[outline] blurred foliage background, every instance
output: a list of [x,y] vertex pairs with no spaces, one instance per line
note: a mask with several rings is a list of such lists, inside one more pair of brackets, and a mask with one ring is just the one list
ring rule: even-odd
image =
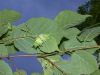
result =
[[[77,13],[84,14],[82,15],[87,14],[92,15],[92,17],[87,19],[84,23],[83,22],[81,26],[79,26],[79,30],[80,28],[81,30],[85,28],[88,28],[100,25],[100,0],[91,0],[89,1],[84,4],[80,6],[79,7],[77,11],[79,12]],[[100,44],[100,35],[96,38],[95,38],[98,44]]]

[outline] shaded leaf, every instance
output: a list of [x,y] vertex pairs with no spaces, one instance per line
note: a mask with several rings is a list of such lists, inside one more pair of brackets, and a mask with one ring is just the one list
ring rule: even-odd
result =
[[67,49],[70,51],[72,51],[68,49],[73,49],[78,48],[82,45],[81,44],[77,39],[72,39],[64,42],[62,43],[64,44],[62,44],[64,48],[64,49],[68,50]]
[[8,30],[8,29],[7,25],[0,25],[0,37],[5,34]]
[[3,42],[8,45],[9,44],[13,43],[15,40],[23,38],[30,38],[34,39],[34,36],[29,34],[30,33],[25,32],[20,29],[18,28],[20,27],[14,26],[13,25],[12,30],[11,32],[10,30],[5,38],[3,38]]
[[40,46],[46,41],[47,41],[48,38],[49,40],[49,35],[43,34],[41,34],[35,38],[34,46],[36,47]]
[[30,35],[25,32],[20,30],[17,26],[13,26],[12,31],[9,31],[6,37],[4,39],[3,37],[3,42],[7,45],[11,44],[12,43],[16,40],[22,38],[31,37],[31,35]]
[[77,37],[77,36],[80,32],[80,30],[74,27],[72,28],[71,28],[64,30],[64,37],[66,37],[68,39],[72,39]]
[[4,44],[0,44],[0,55],[1,57],[5,57],[8,56],[8,52],[6,46]]
[[6,46],[8,53],[9,54],[15,54],[17,51],[15,47],[13,46],[15,45],[8,45],[10,46]]
[[100,34],[100,27],[93,27],[95,28],[84,29],[83,31],[78,38],[80,41],[91,41],[92,40]]
[[89,75],[100,75],[100,70],[98,70],[96,71]]

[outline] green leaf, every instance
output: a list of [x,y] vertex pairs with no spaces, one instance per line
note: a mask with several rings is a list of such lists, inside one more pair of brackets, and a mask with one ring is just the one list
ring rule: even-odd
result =
[[7,23],[10,22],[11,23],[16,21],[21,17],[20,13],[12,10],[4,10],[0,11],[0,20],[1,24],[3,21],[4,23],[7,22]]
[[10,54],[15,54],[17,51],[15,47],[13,46],[15,45],[9,45],[7,46],[6,47],[9,55]]
[[63,28],[67,28],[72,27],[78,25],[83,22],[84,22],[86,18],[90,16],[91,15],[82,15],[72,11],[66,10],[61,12],[60,12],[56,18],[55,17],[55,21],[59,24],[59,26]]
[[27,33],[23,31],[20,30],[17,26],[13,26],[12,29],[12,31],[9,31],[6,37],[2,39],[5,44],[7,45],[11,44],[16,40],[22,38],[24,38],[31,35],[28,34],[27,36]]
[[6,46],[4,44],[0,44],[0,55],[1,57],[5,57],[8,56],[8,52]]
[[[60,57],[62,56],[57,55],[56,56],[52,56],[48,57],[49,60],[56,64],[56,63],[60,63],[58,62],[62,61],[64,60]],[[51,68],[53,72],[53,75],[62,75],[62,72],[58,70],[55,66],[52,65]],[[48,64],[50,64],[49,62]]]
[[86,74],[90,74],[98,69],[98,67],[95,57],[89,53],[85,51],[77,51],[73,53],[70,61],[64,61],[57,63],[60,68],[65,72],[67,73],[65,74],[77,75]]
[[7,25],[0,25],[0,37],[5,34],[8,30]]
[[10,37],[12,38],[16,38],[16,39],[24,37],[23,38],[28,34],[25,32],[20,30],[19,27],[15,26],[16,27],[13,27],[12,31],[10,33]]
[[96,71],[89,75],[100,75],[100,70],[98,70]]
[[12,31],[9,31],[6,37],[2,39],[5,44],[7,45],[12,44],[15,40],[23,38],[27,38],[28,37],[34,39],[34,36],[28,33],[23,31],[20,29],[18,28],[20,27],[14,26],[12,27]]
[[65,49],[69,51],[72,51],[68,49],[73,49],[78,48],[82,45],[81,44],[77,39],[71,39],[69,40],[62,43],[64,44],[62,44],[64,48]]
[[50,53],[51,52],[57,51],[58,49],[58,47],[56,39],[54,37],[50,36],[42,45],[42,46],[39,47],[41,51],[42,50],[44,52]]
[[100,34],[100,27],[93,27],[95,28],[84,29],[83,31],[78,38],[80,41],[91,41],[92,40]]
[[[84,47],[88,47],[97,46],[97,45],[96,41],[92,40],[93,41],[86,42],[82,42],[82,46]],[[93,48],[89,49],[86,49],[86,51],[92,54],[96,52],[95,51],[99,49],[100,48]]]
[[63,34],[63,32],[60,27],[58,27],[57,23],[55,21],[45,18],[33,18],[31,19],[25,23],[21,25],[20,24],[20,29],[24,29],[22,30],[27,31],[33,35],[37,35],[37,36],[41,34],[47,34],[51,35],[57,40],[57,44],[59,44],[61,39],[63,36],[62,32]]
[[33,49],[33,44],[34,40],[30,38],[21,38],[14,41],[14,43],[15,47],[21,51],[23,51],[23,52],[32,54],[37,53],[37,51],[34,47]]
[[53,71],[52,66],[50,63],[45,60],[42,60],[42,65],[44,73],[44,75],[53,75]]
[[[74,38],[67,41],[65,41],[61,44],[60,49],[62,50],[66,50],[70,51],[77,50],[82,49],[80,50],[85,50],[90,53],[92,54],[97,50],[100,48],[92,48],[88,49],[87,47],[90,47],[97,46],[97,43],[93,40],[89,42],[81,42],[81,43],[76,39]],[[87,48],[87,49],[86,50],[86,48]]]
[[[6,23],[8,24],[0,25],[0,36],[1,38],[4,34],[4,37],[8,35],[9,32],[8,31],[12,30],[12,26],[13,27],[10,23]],[[5,36],[5,34],[6,34],[6,35]]]
[[49,40],[49,35],[43,34],[41,34],[35,38],[34,46],[36,47],[40,46],[46,41],[47,41],[48,38]]
[[45,75],[42,73],[35,73],[35,72],[30,75]]
[[27,75],[27,73],[23,70],[19,70],[15,72],[14,71],[14,75]]
[[9,66],[5,61],[1,60],[0,61],[0,75],[13,75],[11,68]]
[[74,27],[72,28],[71,28],[64,30],[64,37],[66,37],[68,39],[72,39],[77,37],[77,36],[80,32],[80,30]]

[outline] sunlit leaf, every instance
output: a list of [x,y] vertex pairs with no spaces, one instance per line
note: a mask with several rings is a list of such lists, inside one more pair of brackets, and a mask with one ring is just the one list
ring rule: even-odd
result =
[[0,61],[0,75],[13,75],[11,68],[9,66],[5,61],[1,60]]
[[62,68],[63,71],[67,73],[65,74],[69,73],[67,74],[75,75],[88,74],[90,74],[98,69],[98,66],[96,60],[93,55],[92,55],[89,53],[85,51],[78,51],[74,53],[73,52],[72,57],[70,61],[66,61],[62,62],[64,61],[58,63],[58,65],[61,69]]
[[47,38],[48,40],[50,36],[45,34],[41,34],[35,38],[34,45],[36,47],[41,46],[46,40],[47,42]]
[[62,32],[63,32],[59,26],[58,27],[57,23],[52,20],[45,18],[33,18],[31,19],[25,23],[20,26],[21,28],[22,29],[26,31],[29,30],[27,31],[33,35],[47,34],[49,34],[55,37],[57,41],[58,45],[59,44],[61,39],[63,36]]
[[60,26],[63,28],[67,28],[72,27],[78,25],[83,22],[84,22],[86,18],[90,16],[91,15],[82,15],[72,11],[66,10],[61,12],[60,12],[55,19],[55,20],[59,25]]
[[50,36],[39,48],[43,51],[48,53],[56,51],[60,50],[58,48],[57,42],[55,38]]
[[44,60],[43,59],[42,64],[44,75],[53,75],[53,71],[52,66],[48,61]]
[[[60,72],[59,71],[56,67],[46,60],[42,60],[39,62],[41,62],[43,69],[44,75],[58,75],[63,73]],[[57,55],[55,56],[47,57],[47,59],[49,59],[52,63],[56,63],[60,61],[63,61],[59,55]],[[57,72],[58,72],[58,73],[57,74]]]

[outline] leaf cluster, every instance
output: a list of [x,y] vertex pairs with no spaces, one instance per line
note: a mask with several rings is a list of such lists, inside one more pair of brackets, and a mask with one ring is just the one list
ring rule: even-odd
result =
[[[13,25],[13,22],[17,21],[20,17],[20,13],[10,10],[3,10],[1,11],[0,12],[0,59],[0,75],[27,75],[27,73],[23,70],[18,70],[17,68],[16,72],[12,72],[11,68],[10,67],[3,59],[3,58],[7,58],[11,61],[14,57],[27,57],[36,56],[41,64],[41,65],[43,68],[43,73],[33,73],[30,75],[99,75],[100,73],[99,66],[99,62],[100,58],[99,56],[96,60],[96,56],[93,54],[97,52],[100,54],[99,51],[100,47],[96,42],[94,39],[95,38],[100,34],[100,26],[89,28],[82,30],[82,31],[77,28],[77,26],[83,23],[86,19],[87,18],[92,16],[88,15],[83,15],[67,10],[60,12],[53,20],[46,18],[40,17],[42,18],[33,18],[20,25],[16,26]],[[28,54],[26,55],[19,55],[11,56],[11,54],[14,54],[21,51]],[[67,55],[69,54],[70,56],[70,60],[64,60],[62,57],[62,55]]]

